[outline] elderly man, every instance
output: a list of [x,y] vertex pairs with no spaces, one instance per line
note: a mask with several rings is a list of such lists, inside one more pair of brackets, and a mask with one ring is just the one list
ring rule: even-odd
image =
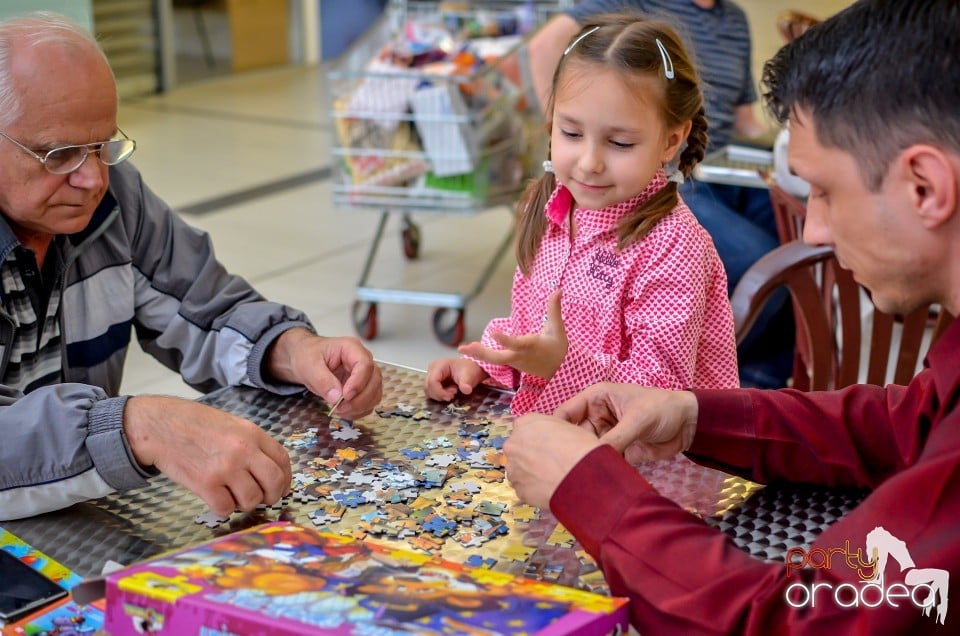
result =
[[[884,634],[953,633],[958,619],[948,616],[948,597],[960,597],[960,542],[957,538],[960,485],[960,321],[955,321],[929,352],[924,370],[907,386],[857,386],[825,393],[747,390],[670,392],[625,385],[595,385],[559,407],[554,416],[528,414],[519,420],[505,447],[508,476],[521,499],[550,509],[598,561],[614,593],[631,597],[632,621],[641,633],[719,634],[724,633]],[[874,302],[883,312],[903,312],[936,301],[955,316],[960,310],[960,92],[951,52],[960,50],[960,5],[954,0],[861,0],[786,46],[764,68],[765,97],[777,118],[790,121],[789,163],[794,172],[812,184],[803,238],[809,243],[833,245],[839,259],[871,293]],[[787,564],[757,561],[735,547],[728,538],[657,494],[628,462],[669,456],[682,451],[697,461],[762,482],[786,481],[869,488],[871,494]],[[837,555],[831,562],[814,556],[815,568],[802,568],[812,552]]]
[[133,329],[142,347],[201,391],[227,385],[247,385],[285,394],[308,389],[331,402],[344,398],[338,412],[349,418],[369,413],[381,397],[381,376],[369,352],[356,339],[317,337],[304,313],[265,300],[241,278],[228,274],[215,258],[209,237],[183,223],[146,185],[128,160],[136,145],[117,124],[118,89],[105,56],[87,32],[61,15],[37,13],[0,24],[0,384],[0,519],[20,518],[69,505],[77,501],[144,485],[158,470],[194,492],[219,514],[276,502],[290,488],[290,459],[281,445],[251,422],[189,400],[152,396],[118,396],[124,359]]

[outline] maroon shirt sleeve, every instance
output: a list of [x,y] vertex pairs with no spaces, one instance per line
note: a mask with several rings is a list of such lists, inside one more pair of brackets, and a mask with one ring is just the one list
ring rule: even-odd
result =
[[739,391],[695,390],[699,406],[696,437],[688,455],[700,463],[743,476],[760,483],[782,480],[833,486],[876,487],[888,476],[915,462],[924,447],[929,426],[923,426],[936,418],[937,402],[932,372],[924,370],[906,387],[894,385],[885,387],[854,385],[839,391],[819,392],[745,390]]
[[[643,634],[881,634],[950,633],[960,619],[949,614],[943,626],[902,598],[899,607],[849,608],[838,605],[829,593],[821,595],[813,607],[795,608],[786,602],[786,589],[795,583],[862,586],[857,571],[840,562],[829,568],[807,569],[787,575],[785,563],[757,560],[739,548],[725,535],[662,496],[613,449],[604,445],[588,454],[566,477],[552,497],[551,510],[599,563],[614,595],[629,597],[632,623]],[[867,533],[880,525],[906,544],[918,568],[937,568],[951,572],[949,595],[960,599],[960,540],[956,539],[960,503],[960,414],[946,415],[932,432],[916,409],[928,408],[921,377],[917,386],[841,392],[826,397],[782,392],[776,398],[750,391],[700,392],[702,424],[693,451],[711,452],[714,467],[733,468],[748,476],[875,486],[875,490],[858,507],[825,531],[812,546],[829,550],[849,545],[863,549]],[[904,580],[895,561],[884,570],[889,583]]]

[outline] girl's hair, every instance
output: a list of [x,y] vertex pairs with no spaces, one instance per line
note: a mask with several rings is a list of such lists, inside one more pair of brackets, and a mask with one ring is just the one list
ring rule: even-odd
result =
[[[579,31],[561,58],[554,73],[551,93],[547,105],[547,134],[551,134],[555,93],[567,66],[572,63],[602,65],[622,73],[628,81],[638,77],[655,78],[662,89],[662,98],[657,100],[664,123],[670,128],[691,120],[692,126],[684,147],[679,157],[678,169],[686,178],[704,155],[707,143],[707,126],[698,74],[676,30],[665,22],[648,20],[636,13],[619,13],[595,17]],[[546,229],[545,205],[556,186],[555,176],[548,172],[538,180],[531,182],[522,194],[517,210],[517,260],[522,272],[529,275],[538,246]],[[628,244],[645,236],[659,220],[671,212],[678,202],[677,183],[671,181],[658,193],[623,218],[618,225],[618,248],[622,249]],[[662,44],[673,67],[673,78],[667,78],[669,69],[657,41]]]

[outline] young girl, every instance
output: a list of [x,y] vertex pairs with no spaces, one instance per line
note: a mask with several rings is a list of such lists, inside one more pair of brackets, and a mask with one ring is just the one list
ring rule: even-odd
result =
[[[516,416],[531,410],[547,413],[585,387],[600,381],[629,382],[672,389],[737,387],[738,383],[734,329],[725,273],[712,241],[677,194],[677,187],[703,157],[708,134],[697,73],[672,26],[632,14],[605,16],[585,26],[570,43],[556,69],[548,112],[552,161],[545,162],[546,175],[526,189],[518,207],[517,268],[513,281],[511,317],[491,320],[480,341],[460,346],[464,358],[434,360],[425,377],[425,394],[432,399],[448,401],[459,391],[468,394],[482,381],[517,390],[510,409]],[[681,149],[676,170],[665,169]]]

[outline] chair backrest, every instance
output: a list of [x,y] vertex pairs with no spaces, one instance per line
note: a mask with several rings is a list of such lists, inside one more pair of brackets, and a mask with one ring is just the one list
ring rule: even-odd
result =
[[779,186],[770,173],[766,171],[761,171],[760,175],[766,183],[769,189],[771,202],[780,243],[784,244],[802,238],[803,227],[806,215],[806,207],[805,203]]
[[[922,307],[902,316],[886,314],[875,308],[867,293],[854,279],[850,272],[840,267],[831,247],[806,245],[799,241],[793,241],[780,246],[757,261],[742,277],[731,298],[738,342],[744,338],[770,295],[782,285],[791,293],[797,326],[796,351],[792,387],[802,390],[830,390],[861,382],[882,385],[889,381],[905,385],[916,374],[918,361],[953,318],[935,305]],[[869,321],[869,334],[864,330]]]

